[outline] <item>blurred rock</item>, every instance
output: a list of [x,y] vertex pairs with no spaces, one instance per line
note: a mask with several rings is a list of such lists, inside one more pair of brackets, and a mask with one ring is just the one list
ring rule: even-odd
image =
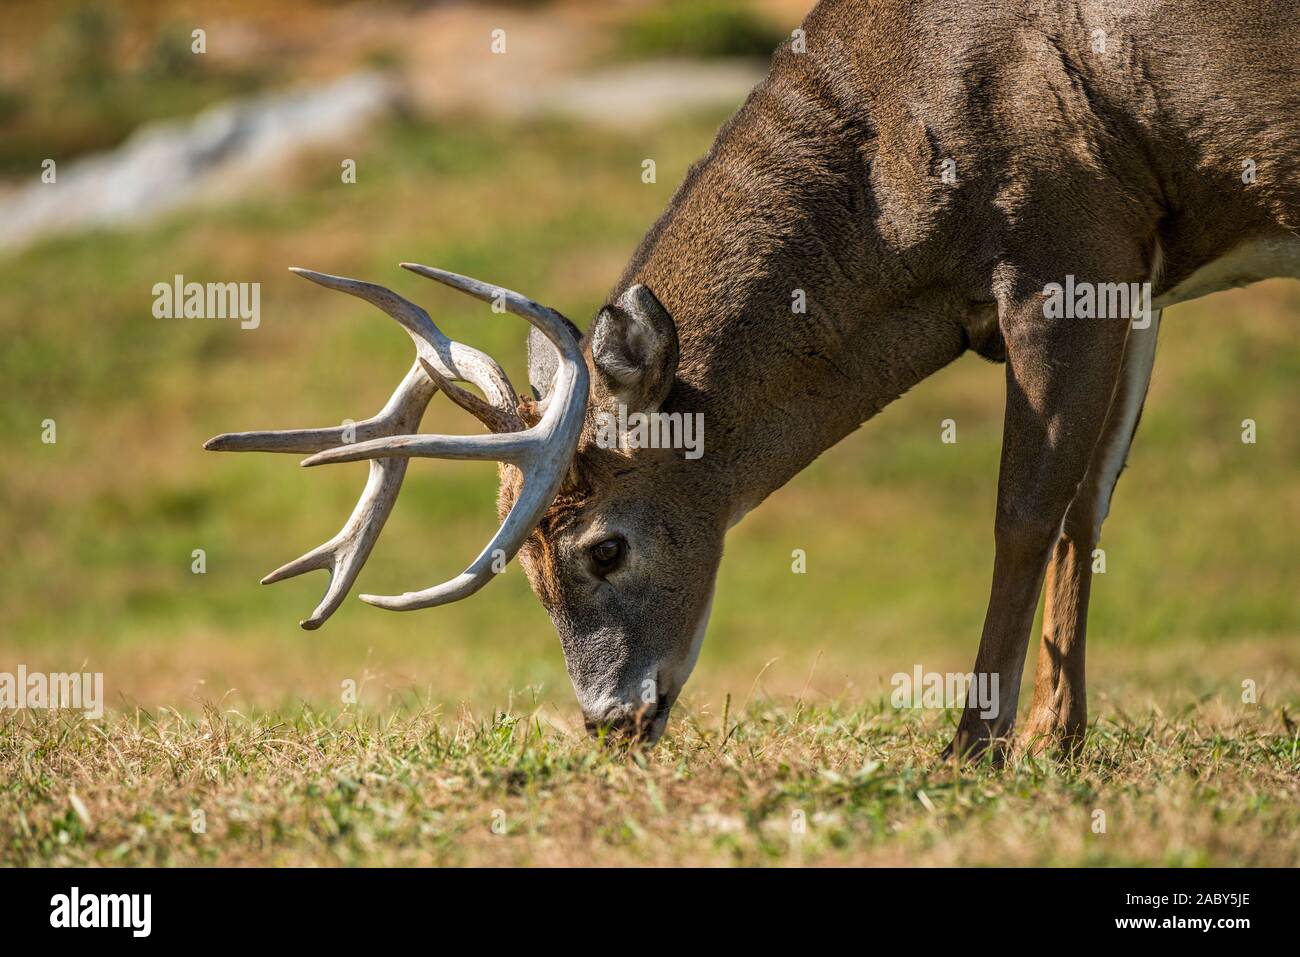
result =
[[[587,124],[627,129],[647,126],[688,110],[738,106],[764,73],[765,64],[748,60],[639,62],[578,74],[526,55],[493,58],[482,43],[460,45],[458,57],[432,58],[428,66],[412,71],[407,80],[372,72],[357,73],[312,89],[260,96],[218,105],[191,118],[145,125],[115,150],[59,164],[56,183],[33,182],[0,194],[0,250],[14,250],[42,237],[93,227],[134,223],[192,203],[229,200],[275,180],[277,170],[303,150],[339,143],[402,101],[425,115],[515,120],[557,116]],[[553,49],[536,43],[527,45],[515,38],[525,50]]]
[[218,105],[188,120],[170,121],[142,126],[121,146],[110,152],[58,165],[55,183],[34,182],[0,197],[0,248],[13,249],[45,236],[96,226],[134,222],[193,202],[231,195],[265,176],[301,150],[336,142],[394,106],[399,95],[394,81],[374,73],[357,73],[315,89],[267,95]]
[[606,70],[563,82],[553,89],[541,91],[531,105],[539,110],[597,124],[622,127],[645,126],[681,112],[724,105],[738,106],[764,75],[766,65],[748,60],[718,60],[714,61],[652,61]]

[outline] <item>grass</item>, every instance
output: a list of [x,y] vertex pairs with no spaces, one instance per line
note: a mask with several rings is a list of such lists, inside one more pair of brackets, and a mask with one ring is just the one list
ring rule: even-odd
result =
[[736,0],[669,0],[638,11],[625,19],[619,26],[618,48],[623,56],[640,57],[680,57],[706,59],[716,57],[753,57],[766,59],[785,38],[785,34],[750,5]]
[[141,22],[150,24],[154,17],[81,2],[64,5],[60,12],[26,10],[18,22],[27,40],[12,41],[6,50],[22,67],[17,78],[0,88],[0,174],[35,181],[46,158],[65,160],[118,145],[144,122],[189,115],[228,98],[251,94],[267,87],[276,77],[274,71],[263,67],[238,69],[212,64],[207,57],[192,52],[191,26],[186,19],[156,22],[148,40],[136,35]]
[[[933,766],[952,716],[881,709],[892,673],[966,670],[973,660],[990,575],[1003,371],[970,356],[952,365],[819,460],[730,534],[706,649],[662,747],[648,754],[608,754],[586,743],[551,625],[515,569],[474,600],[414,615],[389,615],[350,599],[319,633],[294,627],[321,597],[323,575],[260,588],[259,576],[335,533],[355,502],[364,467],[299,471],[293,457],[206,455],[201,441],[223,430],[335,423],[375,412],[411,362],[407,338],[370,307],[295,279],[283,268],[295,264],[381,281],[425,306],[450,335],[490,350],[523,383],[522,328],[396,268],[398,260],[424,261],[518,287],[586,324],[634,247],[722,117],[691,117],[633,137],[549,124],[460,128],[401,122],[347,147],[361,171],[357,185],[340,185],[336,155],[305,158],[296,181],[223,208],[192,210],[141,229],[52,241],[0,262],[0,448],[0,671],[103,671],[111,710],[103,721],[0,711],[0,863],[1220,863],[1300,864],[1295,714],[1300,711],[1300,602],[1295,591],[1300,354],[1293,345],[1300,284],[1275,282],[1189,304],[1168,313],[1147,412],[1103,538],[1108,570],[1094,584],[1089,663],[1093,735],[1080,763],[954,772]],[[466,463],[419,462],[358,588],[383,593],[422,587],[457,572],[494,530],[494,469]],[[151,287],[179,272],[193,281],[261,281],[262,327],[151,317]],[[430,431],[473,430],[464,414],[436,401],[423,426]],[[362,685],[359,705],[340,707],[342,682]],[[938,441],[944,418],[958,422],[956,445]],[[644,157],[657,159],[658,183],[640,182]],[[1257,444],[1239,441],[1246,417],[1259,423]],[[793,549],[807,551],[807,574],[791,574]],[[43,420],[57,421],[57,444],[40,442]],[[794,841],[788,823],[802,810],[808,833]],[[192,809],[205,811],[207,833],[190,832]],[[205,549],[207,573],[190,573],[195,548]],[[1106,811],[1107,833],[1092,834],[1092,811]],[[1259,688],[1258,704],[1241,702],[1243,681]],[[490,829],[496,809],[505,811],[506,834]]]
[[125,712],[102,726],[79,719],[19,716],[0,724],[0,846],[11,863],[30,865],[609,865],[613,864],[764,865],[1294,865],[1300,740],[1264,713],[1232,717],[1210,704],[1099,722],[1082,759],[1068,766],[1029,760],[1005,771],[979,767],[958,773],[932,760],[948,727],[886,706],[757,702],[732,720],[691,715],[665,745],[651,752],[602,750],[545,726],[535,710],[441,716],[422,710],[386,714],[305,708],[249,716],[212,705],[200,714]]

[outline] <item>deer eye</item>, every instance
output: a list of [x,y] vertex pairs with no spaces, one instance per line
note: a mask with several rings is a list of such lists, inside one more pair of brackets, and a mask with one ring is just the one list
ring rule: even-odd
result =
[[625,541],[620,537],[612,537],[601,541],[590,548],[589,553],[595,570],[598,574],[605,575],[614,570],[621,562],[626,550]]

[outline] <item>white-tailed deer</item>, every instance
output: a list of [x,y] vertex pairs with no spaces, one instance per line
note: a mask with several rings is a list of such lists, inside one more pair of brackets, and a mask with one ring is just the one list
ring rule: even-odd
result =
[[[371,460],[371,478],[353,516],[334,540],[266,577],[271,582],[318,567],[332,571],[328,594],[303,627],[317,627],[343,600],[389,512],[411,455],[500,460],[502,530],[459,579],[429,590],[367,601],[391,609],[425,608],[472,594],[516,553],[559,632],[572,682],[590,727],[611,726],[656,740],[701,648],[726,530],[819,455],[914,385],[970,349],[1006,365],[1006,402],[991,595],[973,671],[998,675],[1002,699],[991,719],[968,707],[948,753],[971,754],[1009,739],[1036,604],[1047,579],[1046,617],[1025,741],[1074,745],[1085,730],[1084,642],[1091,558],[1147,392],[1163,307],[1272,276],[1300,276],[1300,24],[1290,3],[895,2],[824,0],[776,55],[770,72],[683,183],[641,245],[585,339],[561,316],[511,292],[425,267],[407,267],[488,301],[495,297],[535,326],[529,341],[532,399],[518,400],[498,366],[479,352],[446,340],[421,309],[376,286],[309,273],[308,278],[376,303],[411,331],[420,357],[386,408],[342,446],[340,429],[223,435],[209,449],[316,452],[305,464]],[[705,454],[598,440],[617,410],[704,415]],[[482,419],[492,434],[468,438],[412,434],[437,388]],[[478,385],[482,400],[451,380]]]

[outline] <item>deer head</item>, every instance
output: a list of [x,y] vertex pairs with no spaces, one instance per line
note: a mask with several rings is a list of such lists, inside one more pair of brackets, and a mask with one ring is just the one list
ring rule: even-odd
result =
[[[403,263],[403,267],[505,309],[531,323],[528,353],[532,398],[519,399],[499,365],[480,351],[448,339],[421,308],[381,286],[300,269],[293,271],[321,285],[360,297],[395,318],[414,340],[418,359],[382,411],[353,427],[352,442],[341,428],[223,434],[206,442],[207,450],[311,453],[303,466],[369,460],[370,476],[352,516],[333,539],[264,577],[264,585],[320,568],[331,572],[326,595],[301,627],[315,630],[339,607],[365,562],[397,498],[410,457],[493,460],[500,462],[499,531],[461,575],[440,585],[396,596],[361,595],[361,600],[392,611],[428,608],[465,598],[479,590],[518,553],[527,578],[557,627],[571,679],[590,732],[657,740],[700,649],[726,526],[727,504],[680,449],[640,447],[634,442],[609,441],[611,423],[663,407],[673,386],[678,354],[677,334],[670,316],[647,286],[635,285],[600,311],[586,340],[567,318],[516,293],[434,268]],[[415,434],[428,403],[438,390],[479,419],[490,431],[477,437]],[[456,382],[474,384],[483,397],[463,389]]]

